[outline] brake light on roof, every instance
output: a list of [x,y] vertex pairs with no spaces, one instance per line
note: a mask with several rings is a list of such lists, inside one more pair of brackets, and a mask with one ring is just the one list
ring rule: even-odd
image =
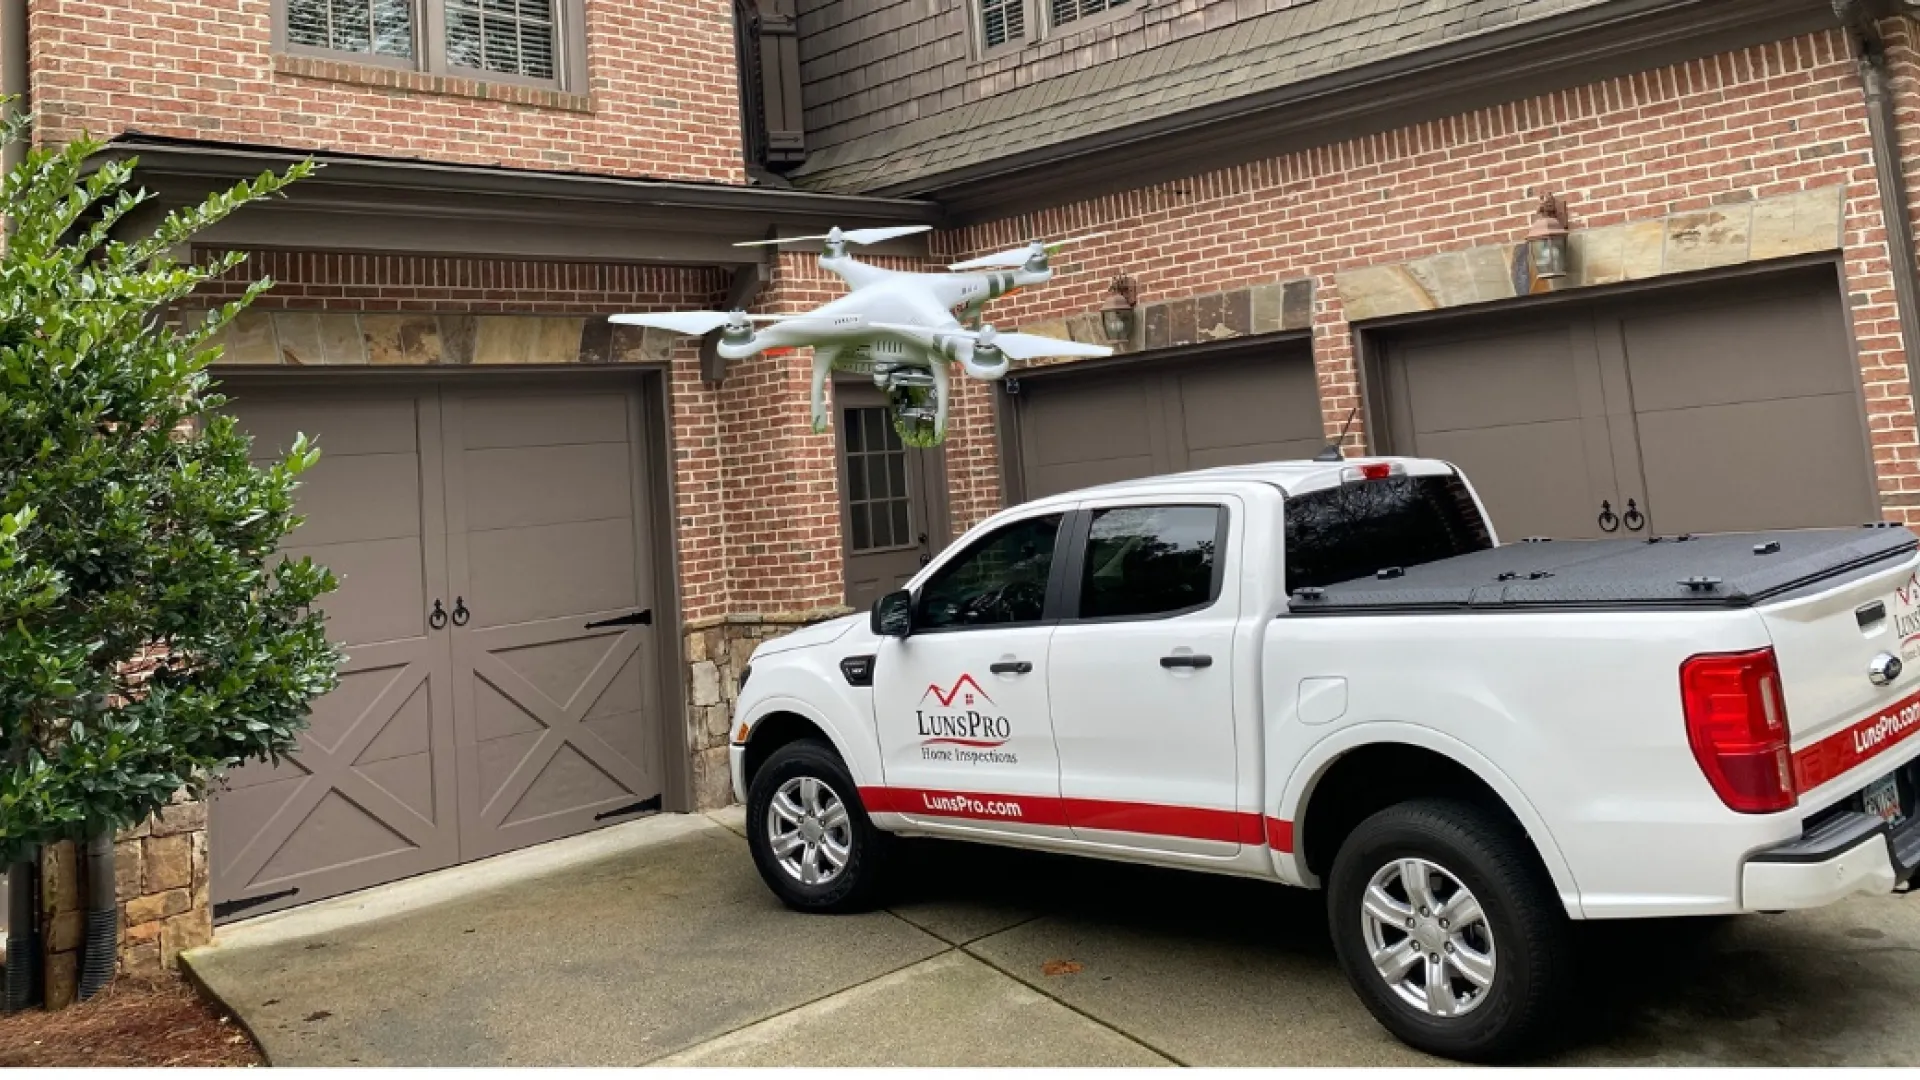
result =
[[1683,663],[1680,670],[1683,707],[1689,743],[1704,774],[1724,804],[1736,812],[1758,814],[1791,810],[1797,803],[1789,749],[1789,729],[1776,658],[1771,647],[1746,653],[1694,655]]
[[1368,480],[1379,480],[1406,473],[1404,466],[1401,462],[1369,462],[1344,467],[1341,472],[1342,483],[1350,483]]

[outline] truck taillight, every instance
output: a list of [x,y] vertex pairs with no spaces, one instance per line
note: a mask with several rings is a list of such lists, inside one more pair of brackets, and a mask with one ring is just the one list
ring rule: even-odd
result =
[[1798,803],[1791,771],[1788,724],[1777,663],[1771,647],[1751,652],[1701,655],[1686,660],[1681,667],[1681,689],[1689,742],[1698,763],[1717,794],[1728,807],[1740,813],[1771,813],[1790,809]]

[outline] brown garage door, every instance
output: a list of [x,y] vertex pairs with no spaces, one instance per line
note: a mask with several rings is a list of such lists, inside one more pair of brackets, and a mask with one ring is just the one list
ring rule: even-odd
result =
[[1010,498],[1031,499],[1096,484],[1191,469],[1312,456],[1326,444],[1310,347],[1303,342],[1264,345],[1227,357],[1137,363],[1077,370],[1066,366],[1023,376],[1010,400],[1018,469],[1010,479]]
[[348,653],[340,689],[318,702],[295,759],[240,769],[213,804],[210,839],[217,913],[260,913],[592,828],[661,795],[662,728],[651,627],[645,625],[585,626],[651,608],[650,531],[639,396],[618,384],[563,390],[527,385],[491,389],[448,383],[353,391],[238,389],[235,408],[263,458],[278,455],[298,430],[318,437],[323,455],[299,495],[306,523],[288,539],[288,555],[311,555],[341,576],[341,589],[326,601],[330,633]]
[[1475,481],[1503,538],[1628,536],[1854,524],[1879,518],[1857,380],[1841,296],[1830,271],[1815,270],[1514,316],[1484,317],[1439,328],[1381,334],[1380,400],[1392,451],[1453,460]]

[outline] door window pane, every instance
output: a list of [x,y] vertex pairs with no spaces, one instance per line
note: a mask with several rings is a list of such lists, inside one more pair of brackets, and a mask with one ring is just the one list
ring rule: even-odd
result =
[[1125,507],[1096,511],[1092,520],[1082,581],[1079,616],[1085,618],[1158,615],[1202,607],[1212,602],[1217,538],[1223,510],[1217,507],[1176,506],[1172,507]]
[[846,493],[849,548],[854,555],[901,548],[913,543],[910,526],[910,494],[906,472],[906,449],[893,430],[885,407],[873,408],[850,408],[843,410],[842,427],[844,434],[844,489]]
[[1056,514],[1017,522],[990,533],[930,579],[920,594],[916,625],[930,629],[966,626],[1005,625],[1040,621],[1061,517]]

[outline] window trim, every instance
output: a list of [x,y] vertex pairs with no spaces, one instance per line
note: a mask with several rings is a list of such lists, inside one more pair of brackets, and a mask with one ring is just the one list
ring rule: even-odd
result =
[[[1094,626],[1107,624],[1164,621],[1210,610],[1220,604],[1224,591],[1232,521],[1232,508],[1225,501],[1174,499],[1163,501],[1130,501],[1077,508],[1073,513],[1065,580],[1058,621],[1059,625],[1079,625]],[[1085,563],[1093,516],[1105,510],[1140,509],[1210,509],[1216,511],[1215,552],[1208,598],[1205,602],[1170,611],[1147,614],[1085,617],[1079,615]]]
[[1022,8],[1023,28],[1021,36],[995,45],[988,45],[985,27],[984,0],[965,0],[968,14],[975,62],[980,62],[997,59],[1015,54],[1028,47],[1039,43],[1041,39],[1034,22],[1035,0],[1010,0],[1011,5]]
[[446,0],[409,0],[413,15],[414,56],[405,58],[300,44],[291,41],[288,26],[290,0],[272,0],[271,47],[277,53],[438,77],[586,95],[589,82],[585,25],[585,0],[552,0],[555,60],[555,77],[543,79],[466,67],[449,62],[445,43]]
[[[979,542],[957,549],[952,556],[933,566],[925,579],[912,589],[912,610],[916,620],[911,636],[1004,630],[1027,629],[1054,625],[1060,622],[1063,609],[1061,602],[1067,583],[1063,570],[1066,560],[1061,557],[1061,547],[1069,536],[1076,511],[1066,508],[1054,508],[1006,520],[982,536]],[[940,573],[964,560],[986,542],[1009,528],[1055,515],[1060,517],[1054,536],[1054,555],[1050,564],[1041,617],[1031,621],[928,627],[919,625],[926,588]]]

